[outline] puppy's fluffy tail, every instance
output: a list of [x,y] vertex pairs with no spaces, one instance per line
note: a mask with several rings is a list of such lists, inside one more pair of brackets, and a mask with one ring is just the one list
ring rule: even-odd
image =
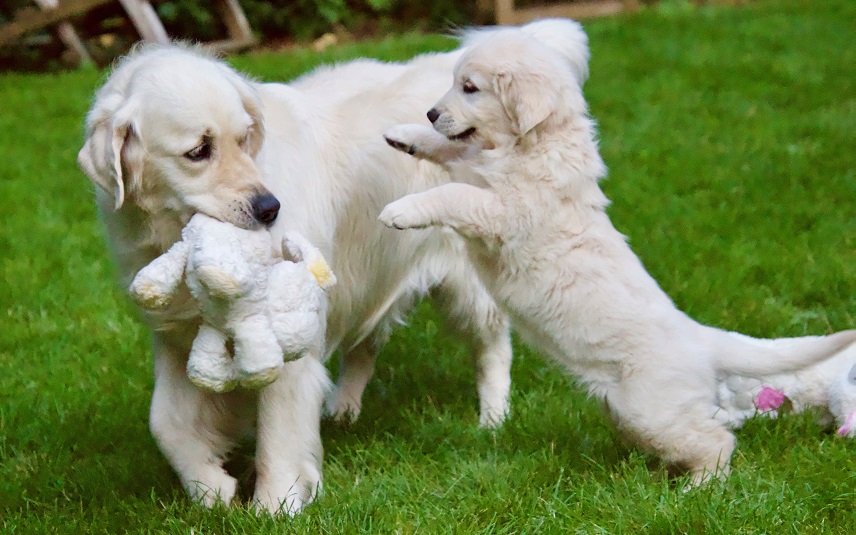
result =
[[[531,36],[566,60],[581,87],[589,76],[589,65],[590,53],[587,35],[579,23],[570,19],[554,18],[546,18],[529,23],[520,27],[523,32]],[[458,33],[464,47],[474,46],[503,28],[499,27],[468,28]]]
[[715,356],[717,368],[723,372],[759,378],[769,375],[793,372],[826,360],[856,342],[856,330],[847,330],[825,336],[812,336],[793,338],[767,339],[757,339],[737,333],[712,330],[717,341],[714,345],[716,352]]

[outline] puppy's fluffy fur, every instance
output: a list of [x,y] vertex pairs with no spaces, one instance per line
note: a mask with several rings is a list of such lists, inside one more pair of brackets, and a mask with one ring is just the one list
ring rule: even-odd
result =
[[582,68],[569,68],[567,54],[516,30],[498,32],[464,54],[454,71],[454,85],[429,114],[435,129],[415,125],[395,127],[386,134],[389,143],[402,151],[446,165],[456,182],[403,198],[386,206],[379,219],[398,229],[440,226],[451,228],[468,239],[468,251],[490,293],[510,315],[514,326],[528,342],[542,349],[586,385],[591,393],[604,400],[619,427],[669,463],[688,469],[693,485],[728,470],[735,437],[714,417],[717,373],[756,375],[795,370],[833,355],[856,340],[856,331],[846,331],[824,337],[760,340],[702,325],[680,312],[646,271],[604,212],[608,202],[597,184],[605,172],[580,87]]

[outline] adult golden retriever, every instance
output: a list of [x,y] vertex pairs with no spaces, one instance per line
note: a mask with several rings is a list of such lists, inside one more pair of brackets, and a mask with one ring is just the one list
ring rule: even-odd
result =
[[552,357],[604,401],[620,428],[670,463],[688,470],[691,486],[727,473],[735,439],[717,413],[717,379],[726,373],[754,376],[794,371],[827,359],[856,341],[856,329],[825,336],[762,340],[698,324],[678,309],[647,272],[606,215],[607,200],[598,185],[606,170],[597,149],[594,125],[582,95],[579,73],[567,68],[565,53],[518,30],[499,31],[465,53],[455,68],[453,86],[427,114],[434,126],[401,125],[385,133],[390,145],[409,154],[446,165],[456,182],[406,196],[386,206],[379,218],[392,228],[451,228],[466,238],[471,258],[487,288],[512,319],[515,329],[528,341]]
[[[338,387],[329,408],[337,418],[354,418],[359,412],[362,392],[373,371],[376,353],[390,329],[417,297],[434,287],[442,308],[474,350],[477,370],[481,425],[497,425],[507,413],[511,354],[507,320],[481,284],[466,257],[462,240],[452,232],[436,229],[404,234],[386,228],[375,220],[382,207],[397,198],[447,182],[448,177],[441,169],[387,149],[380,135],[393,124],[415,121],[448,87],[454,63],[468,44],[485,39],[493,30],[470,31],[458,52],[423,55],[401,65],[365,60],[320,69],[289,84],[257,84],[220,61],[190,47],[140,47],[121,62],[98,92],[86,120],[85,143],[79,154],[79,165],[97,186],[98,203],[125,286],[138,270],[179,239],[181,228],[196,211],[250,229],[268,225],[275,234],[293,228],[309,238],[331,262],[339,282],[329,294],[325,353],[287,363],[278,380],[259,392],[210,393],[191,386],[185,371],[186,360],[199,324],[197,306],[187,294],[162,312],[146,314],[153,331],[155,382],[150,415],[150,428],[159,446],[192,497],[204,504],[232,500],[237,482],[221,466],[238,439],[255,432],[257,480],[253,502],[268,511],[295,513],[314,498],[321,483],[322,450],[319,425],[328,378],[322,362],[338,349],[344,353]],[[524,27],[539,38],[565,40],[585,64],[588,54],[585,35],[575,22],[551,20]]]

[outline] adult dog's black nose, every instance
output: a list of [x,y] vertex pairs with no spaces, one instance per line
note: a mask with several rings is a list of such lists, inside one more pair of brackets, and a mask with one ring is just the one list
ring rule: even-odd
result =
[[427,112],[427,116],[429,120],[432,124],[435,123],[438,118],[439,118],[440,114],[436,109],[432,108]]
[[256,195],[251,201],[253,216],[260,222],[267,226],[271,225],[277,217],[281,205],[277,198],[273,195],[268,193]]

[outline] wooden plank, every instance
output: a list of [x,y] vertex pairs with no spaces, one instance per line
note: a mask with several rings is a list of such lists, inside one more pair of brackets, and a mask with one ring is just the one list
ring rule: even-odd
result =
[[578,2],[563,4],[556,4],[514,9],[513,0],[496,0],[496,15],[498,24],[507,25],[513,25],[522,24],[537,19],[555,17],[580,19],[617,14],[623,11],[628,4],[635,5],[635,0],[611,0]]
[[[78,35],[71,23],[67,21],[59,22],[56,29],[56,34],[66,47],[72,52],[77,63],[81,64],[94,63],[92,58],[82,40]],[[58,0],[33,0],[41,9],[55,9],[58,4]]]
[[228,39],[203,43],[203,46],[217,52],[228,53],[236,51],[253,46],[258,42],[252,35],[250,38],[244,39]]
[[51,25],[87,11],[95,7],[112,2],[112,0],[65,0],[53,9],[40,10],[35,8],[28,8],[20,10],[14,19],[0,28],[0,45],[11,43],[24,34]]

